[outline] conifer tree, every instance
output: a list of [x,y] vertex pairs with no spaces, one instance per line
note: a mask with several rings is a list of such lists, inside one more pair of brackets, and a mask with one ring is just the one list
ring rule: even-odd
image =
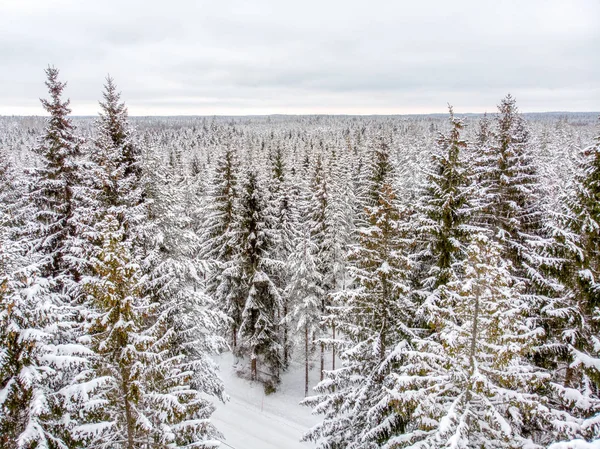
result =
[[86,296],[84,306],[88,346],[94,351],[87,369],[68,392],[84,413],[76,429],[76,435],[85,444],[107,447],[137,448],[143,445],[163,447],[211,446],[218,434],[208,419],[214,409],[206,394],[223,400],[223,387],[216,373],[216,366],[209,356],[223,348],[223,342],[216,334],[222,318],[210,299],[198,286],[200,280],[195,258],[199,247],[197,236],[191,229],[184,208],[184,181],[159,168],[158,159],[148,151],[143,164],[134,134],[128,123],[126,109],[110,77],[105,87],[94,158],[97,175],[93,190],[97,206],[96,221],[88,235],[91,243],[89,257],[93,266],[82,282]]
[[[161,172],[156,164],[156,159],[149,156],[144,167],[145,201],[146,216],[141,232],[144,244],[140,263],[144,276],[141,287],[144,297],[155,305],[155,313],[146,334],[154,337],[157,341],[153,348],[164,359],[158,366],[154,363],[150,364],[149,378],[155,391],[154,397],[165,403],[156,402],[152,407],[156,409],[152,413],[155,430],[165,426],[165,416],[170,420],[166,423],[180,429],[184,426],[191,426],[197,437],[202,434],[200,441],[210,437],[212,427],[208,421],[214,407],[207,399],[198,399],[207,395],[223,400],[223,385],[217,374],[217,368],[211,356],[220,352],[226,347],[225,341],[219,334],[225,326],[226,319],[212,297],[205,293],[203,266],[197,258],[200,246],[199,238],[193,231],[185,206],[186,181],[171,171]],[[199,419],[193,408],[184,413],[168,412],[169,408],[184,409],[182,402],[191,401],[202,416],[204,423],[194,430],[196,424],[183,424],[178,421],[190,419],[191,413]],[[182,394],[178,404],[173,402],[173,397]],[[154,436],[160,440],[164,436]]]
[[96,276],[84,279],[84,285],[95,307],[88,315],[90,345],[95,354],[90,369],[80,375],[82,382],[75,392],[85,415],[85,422],[75,429],[76,434],[84,443],[103,448],[123,448],[132,449],[146,446],[183,448],[193,444],[198,447],[210,447],[215,444],[214,437],[220,436],[208,420],[215,407],[205,398],[204,393],[215,393],[197,388],[203,368],[197,361],[191,360],[186,352],[174,353],[176,339],[175,330],[169,327],[170,322],[164,319],[162,305],[144,292],[143,271],[133,256],[130,240],[124,239],[124,228],[113,214],[107,214],[102,223],[102,244],[93,261]]
[[[498,107],[499,113],[488,144],[482,142],[478,147],[475,176],[480,179],[481,198],[478,207],[483,211],[482,218],[483,224],[490,229],[496,240],[503,245],[503,257],[512,262],[512,269],[522,278],[528,280],[528,284],[543,281],[538,274],[541,262],[536,246],[542,246],[544,233],[539,198],[541,192],[536,168],[532,157],[528,131],[525,121],[519,113],[515,99],[509,94],[503,99]],[[485,122],[480,130],[480,141],[485,142],[487,134]],[[532,288],[529,284],[528,291]]]
[[413,339],[414,349],[405,353],[406,359],[395,374],[391,405],[402,414],[407,423],[406,431],[390,440],[389,448],[417,447],[424,448],[452,447],[457,448],[506,448],[523,447],[542,448],[562,434],[569,434],[575,422],[547,401],[544,395],[545,384],[550,380],[548,373],[533,366],[527,356],[543,332],[530,317],[529,306],[520,293],[525,286],[510,273],[509,264],[501,258],[502,246],[482,234],[477,234],[468,249],[462,276],[452,278],[437,297],[432,297],[423,305],[434,332],[426,338]]
[[[282,261],[289,261],[294,249],[294,245],[297,235],[296,227],[298,226],[297,207],[296,202],[298,198],[293,195],[290,178],[284,158],[283,151],[279,145],[274,153],[271,170],[271,178],[269,184],[269,195],[268,206],[272,221],[272,228],[274,243],[273,253],[276,259]],[[284,367],[288,366],[291,349],[291,341],[288,327],[290,323],[286,319],[290,311],[290,299],[284,290],[290,281],[291,272],[287,263],[281,263],[279,268],[274,275],[274,282],[282,293],[282,329],[283,361]]]
[[[329,163],[330,195],[328,219],[328,227],[330,235],[329,252],[330,256],[331,288],[327,298],[328,309],[336,308],[337,301],[343,299],[337,293],[346,289],[352,280],[348,272],[349,263],[348,256],[350,244],[355,243],[356,237],[355,216],[356,200],[349,162],[347,159],[341,158],[334,152]],[[331,313],[327,310],[322,319],[323,324],[331,329],[331,339],[321,338],[331,349],[332,369],[335,369],[337,356],[336,348],[337,334],[337,326],[335,313]]]
[[597,137],[594,145],[582,151],[579,168],[571,190],[565,200],[563,213],[558,216],[560,220],[554,231],[557,242],[558,263],[556,273],[564,288],[561,295],[550,300],[543,309],[544,316],[549,322],[549,344],[554,347],[552,362],[556,363],[551,366],[555,374],[555,388],[565,408],[583,420],[579,432],[579,438],[592,439],[598,437],[600,430],[600,330],[599,320],[600,312],[599,278],[600,272],[600,137]]
[[474,227],[470,226],[471,206],[475,195],[469,175],[469,170],[463,154],[468,144],[460,136],[465,124],[455,117],[450,106],[450,119],[451,129],[447,135],[440,134],[427,176],[427,182],[421,198],[421,208],[422,220],[418,229],[426,246],[425,252],[422,256],[428,269],[427,277],[424,283],[429,290],[433,290],[447,283],[452,277],[452,271],[464,257],[467,240]]
[[57,288],[64,288],[66,282],[70,279],[77,281],[80,275],[73,260],[73,241],[78,233],[78,219],[77,200],[81,198],[81,169],[80,162],[82,141],[74,135],[74,127],[70,118],[69,100],[63,102],[62,95],[66,84],[58,80],[59,70],[50,66],[46,71],[47,79],[46,84],[50,94],[50,100],[41,99],[42,104],[50,115],[46,127],[38,145],[34,150],[41,160],[41,166],[34,171],[29,200],[32,206],[33,220],[28,231],[35,251],[45,256],[41,262],[42,274],[56,280]]
[[96,122],[97,137],[94,142],[94,148],[91,154],[91,159],[97,165],[92,182],[96,192],[96,199],[102,212],[108,211],[115,214],[122,223],[139,220],[140,211],[135,208],[142,202],[142,193],[140,187],[140,180],[142,172],[141,161],[141,151],[137,142],[128,120],[128,113],[125,103],[121,101],[121,95],[118,91],[113,79],[108,75],[103,93],[103,99],[100,103],[101,112]]
[[78,345],[57,338],[57,329],[62,329],[67,316],[61,295],[55,293],[54,279],[41,276],[41,255],[30,251],[29,240],[22,235],[22,229],[31,217],[31,211],[26,202],[27,198],[19,195],[21,189],[12,173],[11,166],[2,156],[0,175],[0,447],[20,449],[76,447],[70,436],[71,426],[64,405],[64,397],[60,391],[67,376],[83,361],[80,357],[85,351]]
[[[85,245],[82,233],[87,224],[86,191],[83,181],[86,168],[81,162],[81,139],[75,136],[70,114],[69,101],[61,100],[66,83],[59,82],[57,69],[49,67],[46,71],[50,99],[40,101],[49,114],[43,134],[33,150],[39,162],[37,167],[30,172],[29,188],[14,219],[12,239],[16,245],[13,271],[6,274],[8,302],[6,319],[10,321],[8,337],[16,354],[23,350],[22,358],[10,359],[7,365],[15,376],[23,376],[20,391],[22,402],[13,412],[30,421],[17,443],[19,447],[74,447],[76,443],[70,437],[71,423],[63,390],[85,363],[86,348],[77,342],[75,328],[77,286],[86,262],[82,251]],[[10,395],[10,388],[4,391]]]
[[317,269],[315,257],[318,248],[310,239],[310,233],[308,230],[305,236],[296,239],[297,245],[291,257],[290,269],[292,276],[286,294],[294,308],[285,320],[294,324],[296,336],[303,348],[305,371],[305,386],[304,395],[308,396],[309,382],[309,370],[311,357],[315,349],[315,337],[319,332],[321,320],[321,298],[323,294],[320,285],[320,274]]
[[327,377],[315,388],[319,395],[305,399],[304,403],[315,407],[315,411],[325,415],[323,422],[312,429],[304,438],[319,442],[319,448],[348,448],[381,447],[393,436],[404,431],[405,422],[390,404],[389,389],[391,385],[391,377],[399,361],[398,355],[401,351],[396,348],[408,346],[413,335],[415,305],[411,302],[408,275],[410,263],[406,253],[406,241],[400,230],[401,213],[395,203],[395,194],[389,184],[383,184],[378,194],[378,204],[367,208],[368,226],[360,230],[360,240],[358,246],[351,252],[353,288],[341,293],[344,297],[336,309],[338,327],[347,340],[340,355],[343,363],[341,368],[327,373]]
[[0,317],[0,447],[20,449],[68,447],[68,431],[61,423],[61,416],[54,413],[57,409],[62,412],[57,379],[60,371],[68,368],[73,359],[71,351],[63,351],[68,348],[53,342],[53,328],[62,317],[50,291],[51,285],[47,279],[40,276],[38,266],[23,257],[23,249],[4,241],[1,250]]
[[[333,290],[332,261],[331,220],[330,188],[323,165],[322,158],[318,155],[315,162],[314,172],[311,179],[305,213],[308,219],[308,227],[311,233],[310,239],[317,246],[317,266],[321,283],[320,288],[322,295],[320,299],[321,305],[321,314],[325,315],[329,300],[329,295]],[[320,372],[322,381],[325,365],[325,342],[321,339],[320,344]],[[323,325],[320,334],[317,338],[321,338],[324,332]]]
[[239,293],[239,274],[233,265],[239,239],[237,226],[239,221],[238,202],[238,186],[237,163],[234,149],[227,147],[215,169],[213,184],[209,194],[210,201],[207,208],[202,239],[204,243],[201,248],[201,257],[211,263],[213,268],[209,274],[208,285],[208,293],[214,296],[216,301],[231,321],[231,345],[235,353],[238,349],[238,343],[237,338],[242,320],[242,312],[244,308],[244,299]]
[[244,187],[244,193],[240,215],[240,249],[235,262],[240,274],[241,296],[245,301],[239,333],[243,352],[250,357],[250,376],[252,380],[259,380],[259,365],[266,365],[270,379],[265,382],[274,387],[278,384],[283,362],[282,357],[282,347],[278,330],[282,315],[281,293],[271,278],[274,270],[278,264],[271,256],[273,238],[265,220],[265,208],[264,199],[255,173],[250,172]]
[[381,192],[381,186],[387,183],[391,185],[391,176],[394,171],[393,164],[391,160],[390,147],[388,143],[382,136],[378,136],[371,152],[368,167],[368,172],[369,176],[367,185],[366,206],[378,205]]

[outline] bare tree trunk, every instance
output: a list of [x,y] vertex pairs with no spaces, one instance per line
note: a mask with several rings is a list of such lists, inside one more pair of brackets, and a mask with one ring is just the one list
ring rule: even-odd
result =
[[131,406],[129,395],[129,373],[125,370],[121,370],[122,384],[122,389],[124,400],[126,422],[127,440],[127,449],[135,449],[134,441],[135,423]]
[[309,382],[309,337],[308,326],[309,325],[305,324],[305,398],[308,394]]
[[320,345],[320,380],[322,381],[324,378],[324,354],[325,346],[323,342],[321,342]]
[[235,325],[233,325],[232,328],[232,338],[234,354],[236,353],[237,343],[237,329]]
[[253,352],[251,360],[251,380],[255,381],[258,379],[257,374],[257,359],[255,354]]
[[332,370],[335,370],[336,347],[335,345],[336,333],[336,326],[334,321],[332,324],[332,338],[334,341],[332,347]]
[[[473,317],[472,334],[470,349],[470,376],[472,376],[474,372],[475,368],[476,344],[478,335],[478,319],[480,304],[480,289],[478,284],[476,284],[473,290],[475,297],[475,308]],[[468,403],[471,399],[471,381],[469,378],[469,384],[467,388],[466,397]],[[467,417],[467,425],[470,421],[470,417]]]
[[[283,341],[283,356],[284,366],[287,367],[288,365],[289,354],[288,341],[288,325],[286,321],[283,325],[284,326]],[[284,320],[287,319],[288,312],[287,301],[286,299],[283,310],[284,316]]]

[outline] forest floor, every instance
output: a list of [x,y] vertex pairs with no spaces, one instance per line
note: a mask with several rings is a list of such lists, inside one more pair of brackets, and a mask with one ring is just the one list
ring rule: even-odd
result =
[[[300,442],[302,435],[310,428],[319,422],[320,417],[312,415],[310,408],[299,405],[304,396],[304,364],[293,362],[289,370],[283,374],[281,385],[276,393],[265,395],[263,385],[240,378],[236,373],[232,353],[225,353],[217,358],[221,370],[220,375],[223,380],[226,392],[231,399],[225,403],[216,403],[217,409],[212,416],[212,421],[225,437],[221,449],[302,449],[315,448],[314,444]],[[313,394],[312,388],[318,381],[318,370],[313,367],[310,372],[310,386],[309,395]]]

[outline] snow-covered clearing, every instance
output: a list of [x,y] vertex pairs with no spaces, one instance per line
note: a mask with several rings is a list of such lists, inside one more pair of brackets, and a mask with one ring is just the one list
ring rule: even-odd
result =
[[[311,415],[310,408],[298,405],[303,398],[304,386],[304,368],[302,364],[293,363],[289,370],[283,374],[280,388],[275,394],[265,395],[262,384],[250,382],[238,377],[233,368],[233,357],[231,353],[225,353],[217,359],[221,369],[220,375],[224,381],[226,392],[231,399],[225,404],[217,403],[217,409],[211,419],[226,438],[221,448],[248,449],[301,449],[314,448],[315,444],[299,442],[303,433],[319,421],[319,417]],[[311,387],[318,381],[318,370],[312,369],[310,373]]]

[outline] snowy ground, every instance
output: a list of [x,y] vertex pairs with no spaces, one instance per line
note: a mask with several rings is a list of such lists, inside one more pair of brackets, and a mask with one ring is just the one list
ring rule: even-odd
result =
[[[227,438],[221,448],[248,449],[301,449],[314,448],[315,444],[303,443],[299,441],[304,432],[319,421],[319,417],[311,415],[310,408],[298,405],[304,396],[304,367],[300,364],[293,364],[288,372],[283,375],[281,387],[275,394],[265,395],[262,385],[241,379],[233,371],[233,358],[231,353],[225,353],[217,359],[221,368],[221,376],[230,399],[226,404],[218,403],[216,411],[213,415],[212,420],[216,426]],[[318,370],[312,369],[310,374],[311,388],[318,382]]]

